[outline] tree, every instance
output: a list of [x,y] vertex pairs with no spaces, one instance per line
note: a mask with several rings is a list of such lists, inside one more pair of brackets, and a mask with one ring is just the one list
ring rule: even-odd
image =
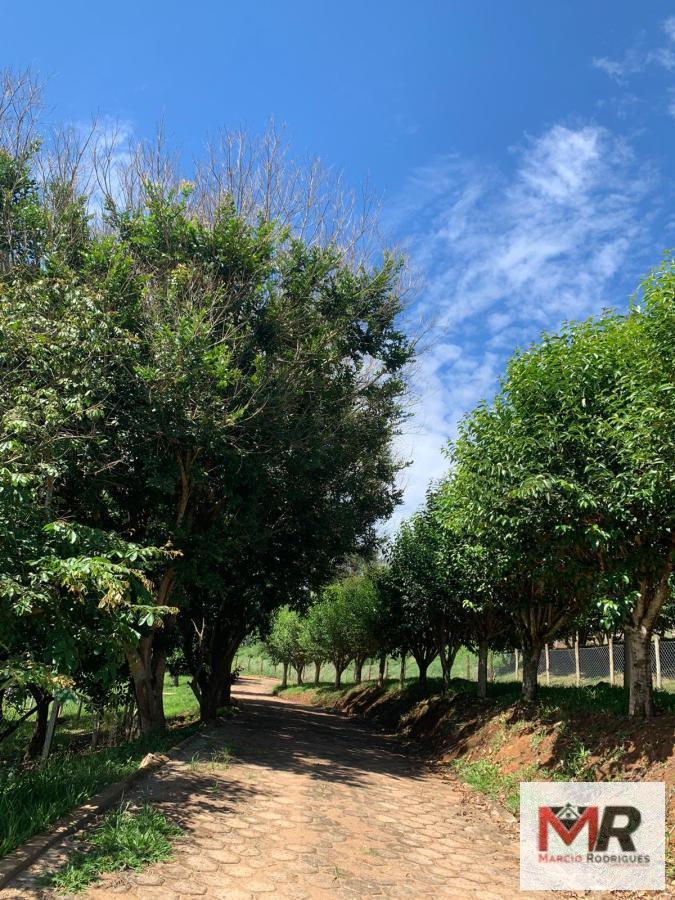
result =
[[488,677],[488,653],[490,648],[504,649],[513,645],[515,635],[507,596],[502,595],[503,585],[496,575],[494,551],[481,540],[481,536],[470,529],[462,505],[467,499],[460,489],[457,479],[452,472],[440,485],[432,496],[429,513],[443,535],[438,565],[462,605],[462,630],[467,648],[475,649],[478,661],[477,672],[478,697],[487,697]]
[[564,514],[563,508],[548,502],[546,493],[537,494],[534,480],[529,477],[538,464],[537,452],[543,445],[532,432],[530,423],[515,407],[506,384],[491,406],[483,404],[464,421],[451,455],[455,473],[453,490],[460,499],[461,530],[477,537],[482,546],[489,548],[490,577],[493,594],[509,613],[519,634],[523,655],[523,697],[534,701],[536,694],[539,659],[545,643],[553,639],[583,606],[588,586],[569,555],[557,552],[553,537]]
[[466,498],[465,517],[493,553],[501,592],[506,599],[523,638],[525,697],[534,698],[538,660],[543,644],[565,629],[576,615],[598,596],[623,597],[629,609],[625,625],[630,661],[630,715],[651,716],[652,706],[649,643],[656,620],[669,594],[673,562],[673,486],[671,476],[674,461],[673,394],[674,274],[670,262],[644,283],[641,302],[624,315],[610,314],[567,327],[558,335],[550,335],[511,361],[499,395],[491,405],[482,405],[464,423],[452,455],[460,487]]
[[[0,472],[0,546],[3,564],[0,576],[0,617],[3,637],[0,652],[0,687],[17,683],[20,670],[31,674],[25,683],[38,705],[38,732],[43,728],[52,687],[82,680],[93,655],[97,655],[101,684],[113,682],[124,667],[123,649],[149,621],[160,623],[171,610],[153,601],[151,575],[171,554],[150,545],[142,545],[112,526],[107,514],[112,504],[102,487],[126,437],[121,404],[136,349],[122,323],[128,311],[121,297],[108,307],[104,287],[90,288],[83,273],[90,248],[83,205],[77,198],[62,202],[57,213],[48,206],[30,167],[36,147],[29,141],[17,156],[0,146],[0,203],[4,229],[0,283]],[[82,267],[76,277],[73,266]]]
[[[115,218],[122,252],[144,279],[143,333],[138,430],[134,437],[134,487],[121,500],[135,531],[172,543],[182,555],[162,573],[158,603],[175,602],[184,612],[179,618],[186,658],[193,661],[203,718],[212,716],[219,703],[224,670],[245,633],[291,596],[320,585],[338,559],[372,539],[374,522],[390,512],[399,495],[393,483],[397,467],[389,448],[401,413],[399,399],[404,387],[401,371],[411,352],[407,341],[393,324],[400,305],[395,291],[398,263],[388,258],[377,269],[351,269],[335,247],[307,247],[270,224],[247,225],[226,202],[211,221],[194,220],[185,194],[150,193],[147,210],[118,213]],[[148,631],[130,652],[130,666],[138,684],[158,682],[163,650],[155,644],[156,632]]]
[[352,654],[354,660],[355,682],[361,684],[363,666],[367,658],[375,653],[379,645],[379,631],[382,618],[380,604],[380,598],[371,572],[367,570],[362,574],[352,576],[343,580],[341,584],[347,614]]
[[321,612],[315,608],[321,602],[315,598],[306,613],[303,620],[303,633],[302,638],[307,658],[313,662],[315,667],[314,678],[314,686],[320,685],[321,667],[329,657],[324,631]]
[[362,677],[362,668],[365,661],[376,650],[378,643],[378,624],[381,619],[379,596],[370,573],[347,576],[332,583],[325,588],[319,600],[310,607],[307,626],[308,641],[318,658],[330,659],[335,669],[335,686],[340,687],[342,675],[351,659],[355,661],[355,681],[360,684]]
[[306,644],[304,640],[304,624],[300,614],[286,606],[279,609],[273,615],[269,634],[264,644],[273,662],[283,664],[282,689],[287,686],[288,667],[293,665],[297,674],[297,683],[302,684],[302,674],[307,661],[307,655]]
[[465,638],[465,616],[462,604],[463,589],[455,569],[446,565],[446,536],[440,528],[432,511],[436,497],[431,493],[428,498],[427,508],[402,525],[388,553],[389,570],[384,580],[386,602],[395,613],[394,620],[399,622],[397,641],[401,652],[411,651],[418,664],[421,684],[426,686],[426,671],[437,654],[441,661],[444,689],[448,688],[454,659]]
[[[400,260],[387,254],[366,255],[363,220],[342,214],[353,207],[316,165],[307,181],[281,169],[282,149],[272,138],[263,141],[256,163],[231,166],[231,141],[196,174],[196,184],[183,183],[162,153],[135,147],[128,169],[115,168],[113,149],[95,143],[93,156],[65,135],[43,155],[34,137],[30,78],[3,90],[0,113],[0,273],[8,348],[3,373],[10,380],[7,413],[8,470],[37,477],[40,504],[57,516],[131,548],[162,548],[140,566],[155,599],[152,612],[145,596],[124,639],[124,657],[135,686],[143,732],[164,726],[162,688],[167,656],[179,632],[203,719],[211,718],[224,699],[232,659],[242,638],[266,622],[272,610],[325,584],[345,556],[373,544],[375,522],[389,515],[400,496],[394,480],[399,466],[390,449],[402,417],[403,373],[413,347],[398,327]],[[88,195],[80,177],[93,166],[100,196]],[[15,470],[12,444],[21,428],[24,461]],[[249,157],[241,145],[238,163]]]

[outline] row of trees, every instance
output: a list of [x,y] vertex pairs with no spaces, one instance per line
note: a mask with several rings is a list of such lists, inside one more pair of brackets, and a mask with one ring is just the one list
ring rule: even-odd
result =
[[655,628],[665,629],[673,621],[672,579],[675,541],[675,266],[668,260],[642,284],[640,295],[626,314],[607,313],[549,335],[511,360],[496,397],[467,416],[448,452],[451,467],[446,478],[430,490],[425,509],[404,526],[392,546],[390,579],[396,587],[395,599],[411,622],[425,627],[413,631],[431,650],[434,642],[444,667],[459,642],[478,650],[481,691],[485,691],[487,647],[521,646],[523,654],[523,696],[534,700],[540,656],[545,644],[576,631],[624,632],[630,716],[649,717],[653,712],[650,642]]
[[[443,531],[448,562],[458,572],[466,572],[480,617],[507,616],[518,634],[523,651],[523,691],[528,699],[534,696],[539,658],[545,643],[572,629],[576,621],[599,616],[610,627],[622,626],[628,650],[629,713],[633,716],[653,715],[650,643],[653,632],[671,596],[675,538],[675,268],[669,260],[643,284],[638,301],[624,314],[606,313],[598,318],[569,326],[513,358],[494,402],[481,405],[462,425],[459,437],[450,450],[451,474],[430,498],[428,513]],[[488,560],[488,565],[475,567],[475,560]]]
[[[354,635],[371,634],[370,644],[332,636],[330,614],[351,591],[349,579],[331,587],[309,613],[296,643],[322,649],[321,658],[334,658],[338,670],[349,655],[359,663],[361,652],[414,654],[423,682],[430,662],[438,655],[446,686],[457,649],[463,644],[477,652],[479,693],[486,693],[488,648],[522,647],[524,699],[535,699],[540,656],[545,644],[578,632],[625,635],[630,716],[651,717],[653,708],[650,643],[655,628],[664,631],[674,623],[673,585],[675,497],[675,265],[668,260],[641,287],[640,296],[625,314],[607,313],[550,335],[512,359],[496,396],[466,417],[448,450],[449,474],[430,489],[425,508],[403,525],[388,549],[385,560],[359,586],[366,603],[350,605],[362,627],[349,626]],[[314,642],[312,621],[320,622]]]
[[298,683],[302,682],[303,671],[309,663],[314,663],[315,683],[319,683],[321,668],[326,661],[333,664],[335,675],[335,685],[340,686],[343,674],[348,665],[353,661],[356,682],[361,683],[363,666],[366,660],[384,651],[379,630],[382,620],[383,610],[377,588],[377,574],[364,573],[351,575],[329,584],[304,615],[286,606],[277,611],[272,618],[271,625],[265,644],[268,653],[273,662],[283,664],[282,686],[286,686],[289,666],[296,670]]
[[82,141],[68,132],[49,138],[35,133],[35,84],[6,75],[0,108],[0,702],[21,688],[34,696],[41,729],[55,688],[62,684],[99,699],[116,683],[132,680],[143,732],[164,726],[162,694],[167,657],[179,645],[204,719],[212,718],[227,695],[231,662],[239,643],[290,597],[301,597],[325,584],[346,554],[372,546],[376,521],[388,516],[398,500],[391,443],[403,414],[404,369],[412,353],[411,343],[395,324],[400,309],[400,261],[386,254],[363,256],[362,223],[314,165],[305,174],[282,164],[284,149],[272,133],[260,144],[228,134],[188,184],[159,148],[133,147],[122,156],[90,134]]

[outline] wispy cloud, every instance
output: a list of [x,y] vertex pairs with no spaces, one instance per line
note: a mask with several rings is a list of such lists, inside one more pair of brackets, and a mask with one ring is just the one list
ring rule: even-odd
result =
[[669,16],[663,23],[663,29],[666,34],[668,38],[671,42],[675,43],[675,16]]
[[649,54],[633,48],[629,50],[619,59],[611,59],[607,57],[594,57],[592,60],[593,67],[603,72],[620,84],[625,83],[628,77],[644,70],[648,63]]
[[421,276],[420,298],[410,315],[412,327],[427,325],[429,350],[421,358],[415,384],[419,400],[410,431],[400,449],[414,460],[407,472],[405,515],[422,502],[429,479],[438,478],[447,467],[440,449],[452,437],[463,414],[494,391],[505,360],[515,348],[536,339],[543,330],[558,327],[563,320],[583,317],[624,300],[625,284],[619,297],[613,292],[619,273],[633,283],[648,262],[643,253],[652,218],[656,213],[656,173],[636,159],[629,144],[597,125],[573,128],[555,125],[537,137],[528,138],[513,154],[514,166],[509,174],[453,156],[442,157],[413,173],[392,214],[392,227],[409,235],[408,250],[412,266]]
[[652,66],[658,66],[668,71],[675,69],[675,16],[670,16],[662,24],[662,30],[665,34],[666,42],[650,47],[646,45],[645,35],[641,34],[634,45],[627,50],[619,59],[613,59],[606,57],[595,57],[592,61],[592,65],[606,74],[620,84],[625,84],[631,76],[642,72]]

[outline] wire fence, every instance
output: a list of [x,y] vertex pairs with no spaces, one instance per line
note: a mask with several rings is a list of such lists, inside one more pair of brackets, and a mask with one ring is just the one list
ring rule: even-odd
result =
[[[539,677],[545,683],[571,685],[593,684],[602,681],[616,685],[624,684],[624,644],[610,641],[599,645],[581,646],[575,643],[572,647],[546,647],[540,658]],[[651,646],[651,664],[654,686],[658,689],[675,690],[675,640],[666,640],[655,637]],[[518,650],[494,655],[492,663],[495,680],[520,680],[522,676],[522,659]]]
[[[539,665],[540,683],[567,686],[595,684],[602,681],[619,686],[623,685],[624,667],[624,643],[612,641],[601,645],[574,645],[570,647],[548,647],[542,652]],[[675,640],[655,637],[652,646],[652,670],[655,688],[675,692]],[[488,676],[491,681],[522,680],[522,656],[518,650],[504,652],[491,651],[488,660]],[[253,651],[249,653],[244,647],[237,656],[236,664],[247,674],[280,678],[282,667]],[[475,680],[477,676],[477,660],[475,654],[462,647],[453,663],[452,676]],[[386,665],[386,677],[396,679],[400,677],[401,663],[399,658],[389,658]],[[367,660],[363,670],[363,680],[376,680],[378,673],[378,660]],[[322,683],[331,682],[335,676],[333,666],[327,663],[321,666],[320,678]],[[413,658],[407,657],[404,676],[409,679],[418,677],[418,670]],[[428,676],[432,678],[441,676],[440,662],[436,658],[429,667]],[[303,674],[303,682],[311,684],[314,679],[314,665],[308,665]],[[348,684],[354,681],[353,663],[349,665],[343,676],[343,683]],[[292,669],[288,675],[289,685],[297,682],[296,674]]]

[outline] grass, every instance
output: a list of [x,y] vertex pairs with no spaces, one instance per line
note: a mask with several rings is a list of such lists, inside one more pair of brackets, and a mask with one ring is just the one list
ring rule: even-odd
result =
[[[0,744],[4,756],[0,761],[0,858],[34,835],[44,830],[106,786],[133,773],[145,755],[151,752],[164,752],[196,730],[197,703],[185,677],[177,686],[167,685],[165,692],[165,709],[168,721],[184,720],[185,724],[117,746],[105,747],[93,752],[88,749],[88,733],[92,730],[93,718],[85,713],[77,721],[76,704],[68,704],[59,720],[53,752],[46,764],[21,767],[20,752],[24,749],[32,728],[31,722],[15,736],[12,745]],[[103,731],[100,744],[105,745],[107,734]]]
[[[94,725],[94,713],[84,708],[78,720],[77,714],[78,704],[69,700],[62,708],[54,738],[52,753],[70,752],[79,745],[85,750]],[[189,685],[189,678],[181,676],[178,687],[171,684],[168,678],[164,693],[164,703],[167,720],[186,719],[196,718],[199,711],[196,699]],[[33,729],[33,719],[23,723],[16,732],[0,744],[0,765],[13,765],[20,762]],[[103,746],[111,740],[113,726],[112,715],[108,712],[102,721],[99,746]],[[7,722],[11,722],[12,716],[10,709]]]
[[496,764],[484,759],[475,761],[459,760],[454,761],[453,768],[462,781],[470,785],[494,801],[503,803],[512,814],[517,815],[519,808],[519,785],[524,776],[520,772],[508,775],[503,775]]
[[591,753],[578,738],[572,737],[566,752],[554,770],[534,764],[526,767],[521,767],[515,772],[506,774],[502,772],[497,764],[484,758],[476,760],[457,759],[451,765],[461,779],[495,802],[500,802],[514,815],[519,815],[520,791],[520,782],[535,780],[562,781],[579,781],[594,780],[593,769],[590,762]]
[[[620,686],[599,683],[580,687],[540,685],[536,710],[538,717],[543,718],[586,712],[608,714],[621,718],[625,717],[628,703],[627,692]],[[336,689],[332,683],[322,681],[317,688],[311,683],[300,686],[290,685],[285,689],[276,686],[273,693],[291,697],[300,693],[312,693],[319,702],[330,705],[355,688],[354,682],[349,681]],[[511,706],[521,700],[521,684],[516,682],[494,682],[488,686],[488,699],[499,707]],[[428,678],[428,691],[422,691],[415,677],[406,680],[404,690],[411,703],[426,696],[440,693],[442,689],[441,678]],[[657,711],[675,713],[675,693],[668,691],[654,691]],[[476,696],[476,683],[462,678],[453,678],[449,687],[452,693]],[[384,684],[385,690],[391,691],[400,689],[399,680],[389,679]],[[363,687],[372,686],[375,682],[363,681]]]
[[103,873],[125,870],[138,870],[146,865],[172,858],[171,838],[181,835],[181,830],[169,821],[158,811],[147,805],[138,810],[120,809],[109,813],[86,839],[86,850],[77,852],[61,870],[47,880],[61,894],[73,894],[82,892]]
[[35,834],[45,829],[106,786],[134,772],[145,755],[150,752],[164,752],[197,729],[195,724],[156,733],[121,746],[84,754],[58,755],[50,758],[46,764],[23,770],[9,769],[0,772],[0,856],[4,856]]
[[228,768],[230,764],[232,755],[231,751],[226,745],[213,751],[206,757],[204,757],[197,753],[190,759],[190,767],[191,771],[196,772],[204,768],[214,771],[220,768]]
[[195,696],[189,684],[190,680],[188,676],[180,676],[178,685],[166,684],[164,692],[164,703],[165,715],[169,720],[174,718],[196,716],[199,712],[198,704]]

